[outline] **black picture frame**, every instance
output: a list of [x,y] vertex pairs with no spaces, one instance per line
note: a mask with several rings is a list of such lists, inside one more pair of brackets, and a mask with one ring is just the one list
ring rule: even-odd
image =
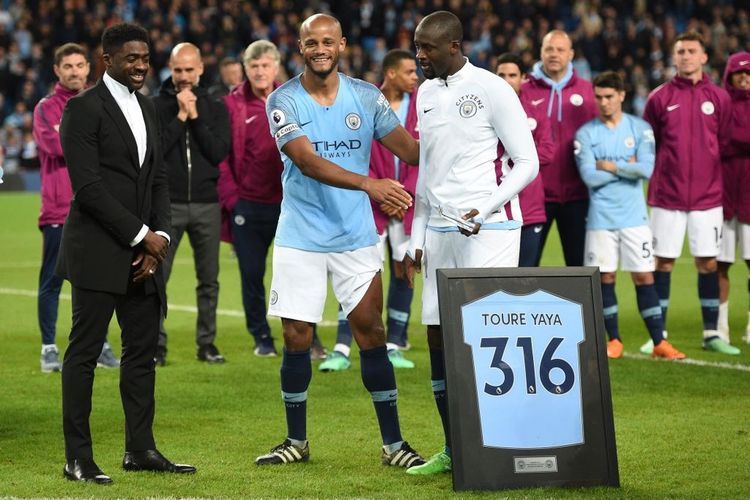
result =
[[[439,305],[444,351],[453,471],[453,486],[455,491],[542,487],[582,487],[605,486],[620,487],[602,305],[599,269],[594,267],[528,268],[437,269]],[[565,335],[577,335],[576,328],[583,327],[583,340],[577,345],[580,377],[580,410],[577,414],[582,424],[582,443],[556,447],[492,447],[483,442],[482,428],[504,418],[485,412],[485,422],[480,415],[479,400],[480,387],[474,368],[476,362],[472,347],[464,342],[463,307],[487,297],[513,295],[518,297],[518,311],[528,307],[525,298],[541,292],[569,303],[580,304],[581,321],[570,328],[558,328]],[[504,376],[498,371],[498,381]],[[520,381],[522,373],[514,377]]]

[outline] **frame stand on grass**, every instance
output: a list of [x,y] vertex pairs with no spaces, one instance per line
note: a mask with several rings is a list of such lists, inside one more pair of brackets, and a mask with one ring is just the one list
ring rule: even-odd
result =
[[437,271],[439,302],[445,360],[454,490],[489,490],[537,487],[619,486],[619,478],[598,267],[558,268],[454,269]]

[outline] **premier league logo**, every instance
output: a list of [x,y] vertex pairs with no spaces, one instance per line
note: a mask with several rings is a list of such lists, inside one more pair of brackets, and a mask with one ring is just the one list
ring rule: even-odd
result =
[[271,111],[271,118],[275,126],[280,126],[284,124],[286,120],[285,114],[281,110],[277,109],[275,109]]
[[361,126],[361,119],[359,115],[355,113],[349,113],[345,118],[346,126],[352,130],[358,130]]

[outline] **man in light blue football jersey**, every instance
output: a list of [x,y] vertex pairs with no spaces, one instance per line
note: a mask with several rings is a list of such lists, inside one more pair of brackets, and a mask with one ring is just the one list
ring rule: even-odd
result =
[[291,463],[310,459],[306,435],[306,411],[307,391],[311,376],[310,348],[312,340],[312,325],[322,319],[329,274],[337,298],[347,316],[360,350],[362,379],[373,400],[384,445],[381,457],[383,464],[406,467],[423,464],[424,460],[401,437],[396,404],[397,392],[393,368],[387,356],[382,317],[383,296],[380,272],[382,263],[370,200],[404,210],[411,205],[411,198],[400,183],[392,179],[372,179],[368,175],[372,139],[377,139],[407,164],[417,164],[419,159],[419,145],[402,126],[382,93],[372,85],[337,72],[339,54],[346,46],[339,21],[329,15],[317,14],[305,20],[300,29],[299,47],[306,64],[303,72],[269,95],[266,106],[270,127],[283,161],[282,185],[284,193],[275,241],[269,314],[281,317],[285,347],[280,371],[282,394],[285,403],[288,435],[284,442],[255,460],[258,465]]
[[650,177],[654,167],[655,149],[654,133],[646,121],[621,111],[625,96],[624,83],[619,74],[608,70],[594,78],[594,92],[600,116],[582,126],[576,134],[574,145],[578,169],[590,195],[584,258],[585,265],[600,267],[605,327],[609,337],[607,351],[609,358],[620,358],[623,353],[623,345],[618,332],[618,308],[615,290],[615,278],[619,257],[622,270],[631,272],[636,291],[638,307],[654,344],[653,357],[669,359],[683,359],[685,355],[673,347],[663,336],[663,319],[653,276],[654,264],[652,249],[652,236],[648,223],[642,181]]

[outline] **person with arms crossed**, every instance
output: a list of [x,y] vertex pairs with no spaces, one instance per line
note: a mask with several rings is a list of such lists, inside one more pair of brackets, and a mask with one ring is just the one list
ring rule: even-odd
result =
[[[698,273],[698,291],[703,322],[703,349],[735,356],[741,352],[720,336],[718,329],[719,287],[716,258],[719,253],[723,215],[722,204],[722,173],[721,154],[726,148],[731,137],[731,100],[726,91],[713,84],[702,69],[708,58],[702,36],[695,32],[686,32],[676,37],[672,52],[672,59],[677,71],[676,76],[650,93],[643,116],[653,129],[656,142],[656,159],[654,171],[648,189],[648,205],[652,207],[650,223],[654,238],[653,250],[656,258],[655,285],[659,295],[663,319],[666,327],[670,292],[671,273],[676,259],[681,253],[686,230]],[[650,353],[654,347],[650,340],[640,348],[643,353]]]
[[[750,191],[748,187],[750,183],[750,52],[740,52],[730,56],[724,72],[724,86],[732,100],[732,112],[730,136],[730,144],[722,151],[723,167],[723,207],[724,219],[720,252],[718,258],[720,297],[718,324],[720,336],[729,343],[729,269],[735,260],[736,247],[739,243],[743,258],[750,270]],[[744,341],[750,345],[750,316],[746,327]],[[750,290],[750,278],[747,289]]]
[[[425,269],[422,302],[422,323],[426,325],[430,355],[433,393],[443,426],[446,446],[423,465],[409,469],[406,473],[423,475],[451,471],[452,465],[450,450],[445,377],[437,291],[436,269],[475,267],[514,267],[518,265],[522,218],[517,194],[534,179],[538,172],[538,157],[526,116],[518,97],[512,87],[497,75],[472,65],[461,51],[463,32],[461,23],[455,15],[446,11],[438,11],[425,17],[416,28],[415,41],[418,62],[428,80],[420,87],[417,102],[420,137],[420,160],[412,234],[404,262],[407,278],[412,286],[415,272],[420,272],[424,256]],[[506,157],[499,185],[495,168],[499,141],[503,142]]]
[[[193,252],[195,272],[197,281],[196,298],[198,312],[196,326],[197,359],[211,364],[226,361],[214,344],[216,336],[216,311],[218,303],[219,283],[220,210],[216,185],[219,174],[218,165],[229,151],[229,124],[226,108],[222,102],[209,96],[206,90],[199,84],[203,69],[200,51],[194,44],[180,43],[172,50],[169,61],[171,76],[163,82],[159,94],[153,98],[160,124],[162,147],[169,185],[171,208],[172,241],[167,257],[162,265],[165,282],[169,280],[177,250],[184,234],[188,235]],[[166,365],[167,347],[167,334],[162,318],[156,357],[157,365]]]
[[[40,362],[42,372],[58,372],[61,368],[58,349],[55,343],[59,300],[63,279],[54,274],[63,228],[73,194],[60,140],[59,128],[63,110],[68,100],[85,89],[90,68],[85,48],[77,44],[68,43],[56,48],[53,69],[58,80],[52,93],[40,101],[34,109],[32,132],[39,151],[41,184],[41,207],[38,225],[43,235],[42,262],[39,276],[38,309],[38,321],[42,337],[42,346]],[[106,338],[97,362],[97,366],[112,368],[119,367],[119,361],[115,356]]]
[[377,139],[404,162],[415,165],[419,160],[419,145],[401,125],[383,94],[372,85],[337,72],[339,56],[346,46],[339,21],[329,15],[317,14],[306,19],[300,27],[299,48],[306,65],[303,73],[285,83],[269,96],[266,107],[271,132],[276,141],[284,166],[282,181],[284,194],[273,254],[273,274],[269,313],[282,319],[284,346],[280,377],[288,430],[287,438],[268,453],[255,459],[258,465],[290,463],[309,460],[306,426],[307,391],[312,373],[310,357],[314,323],[321,321],[327,289],[327,275],[331,277],[334,292],[348,319],[360,350],[362,381],[372,397],[383,441],[381,460],[384,465],[411,467],[425,462],[402,438],[397,411],[397,389],[393,368],[387,355],[382,317],[382,261],[369,198],[405,211],[413,200],[395,179],[372,179],[368,175],[372,139]]
[[552,224],[556,220],[566,266],[582,266],[586,228],[585,219],[588,208],[588,192],[578,173],[573,152],[573,138],[579,127],[596,116],[596,108],[591,83],[578,76],[572,64],[575,53],[569,35],[563,31],[553,29],[543,37],[541,49],[541,60],[535,64],[522,87],[522,95],[531,108],[543,108],[549,120],[556,149],[553,161],[542,170],[545,195],[546,222],[542,234],[542,247],[544,246]]
[[[414,368],[414,362],[405,358],[401,350],[408,348],[407,331],[413,293],[404,276],[402,262],[408,244],[413,216],[413,205],[404,211],[387,205],[371,202],[377,231],[380,236],[380,246],[384,262],[390,254],[390,279],[387,304],[387,346],[389,358],[395,368]],[[384,81],[380,89],[399,118],[400,123],[413,136],[418,139],[416,112],[416,91],[418,80],[414,55],[404,49],[393,49],[386,54],[383,60]],[[402,162],[378,141],[373,141],[371,154],[369,176],[375,178],[392,178],[403,184],[407,192],[413,196],[419,167]],[[318,367],[323,372],[344,370],[352,366],[349,357],[352,334],[347,320],[339,308],[339,320],[336,344],[326,360]]]
[[615,289],[615,282],[618,260],[622,260],[622,270],[630,272],[635,286],[638,308],[654,345],[652,356],[667,359],[684,359],[685,355],[674,348],[663,336],[663,320],[653,277],[654,259],[651,247],[652,235],[649,228],[642,183],[649,178],[653,170],[655,145],[653,130],[644,120],[621,111],[625,96],[625,87],[621,75],[607,70],[593,80],[595,96],[599,110],[599,116],[586,124],[577,132],[574,144],[574,150],[581,177],[589,188],[590,200],[587,223],[584,265],[599,267],[603,302],[605,327],[609,337],[607,352],[609,358],[622,358],[623,347],[618,328],[618,307]]
[[[504,53],[497,58],[496,65],[496,74],[508,82],[519,97],[526,113],[538,155],[540,172],[532,182],[519,193],[519,202],[523,216],[519,256],[519,267],[533,267],[538,266],[541,256],[543,241],[543,233],[546,216],[544,201],[543,169],[553,160],[555,152],[555,144],[552,138],[549,120],[542,107],[532,106],[521,91],[522,82],[526,76],[526,72],[522,59],[517,55],[510,53]],[[503,171],[503,163],[505,148],[500,142],[495,164],[499,181]]]
[[70,280],[72,287],[72,326],[62,372],[62,405],[66,460],[64,475],[71,480],[108,484],[113,481],[94,462],[89,420],[91,410],[95,362],[104,342],[106,329],[115,311],[122,331],[122,358],[120,370],[120,389],[125,417],[125,452],[122,465],[126,471],[195,472],[195,467],[171,463],[156,449],[152,429],[154,414],[155,355],[160,317],[167,307],[161,263],[165,258],[169,247],[170,213],[168,185],[162,157],[156,113],[152,102],[137,92],[144,84],[149,67],[148,33],[142,27],[131,24],[117,24],[106,29],[102,36],[103,57],[106,72],[96,85],[68,101],[60,127],[62,146],[74,194],[69,213],[64,225],[57,270],[58,276]]

